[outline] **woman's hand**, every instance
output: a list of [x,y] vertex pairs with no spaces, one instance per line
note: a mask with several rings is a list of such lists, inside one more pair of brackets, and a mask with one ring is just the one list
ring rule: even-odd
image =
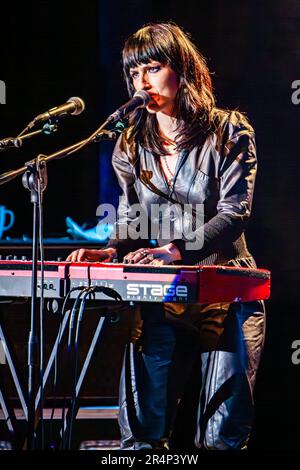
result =
[[107,262],[112,262],[114,258],[116,258],[116,248],[109,248],[97,250],[98,249],[86,249],[82,248],[72,252],[67,258],[66,261],[75,262],[80,261]]
[[143,248],[136,251],[128,253],[124,258],[123,262],[124,261],[128,263],[159,265],[167,265],[181,259],[180,252],[176,246],[171,243],[161,247],[151,249],[149,248]]

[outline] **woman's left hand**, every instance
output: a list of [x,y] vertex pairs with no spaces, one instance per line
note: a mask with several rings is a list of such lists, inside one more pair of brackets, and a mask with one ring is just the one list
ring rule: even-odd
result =
[[140,264],[161,265],[167,265],[181,259],[181,254],[177,247],[171,243],[170,244],[161,247],[150,249],[152,248],[142,248],[133,252],[128,253],[124,258],[123,262],[124,261],[128,263]]

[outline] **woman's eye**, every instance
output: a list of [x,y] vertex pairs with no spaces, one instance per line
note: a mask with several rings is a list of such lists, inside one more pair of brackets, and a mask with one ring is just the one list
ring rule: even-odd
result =
[[151,73],[155,73],[159,71],[161,67],[160,66],[156,66],[154,67],[150,67],[149,70]]
[[[147,72],[154,73],[158,72],[161,68],[161,66],[152,66],[154,67],[149,67],[147,70]],[[139,77],[139,73],[138,71],[134,71],[130,73],[131,78],[134,80],[138,79]]]

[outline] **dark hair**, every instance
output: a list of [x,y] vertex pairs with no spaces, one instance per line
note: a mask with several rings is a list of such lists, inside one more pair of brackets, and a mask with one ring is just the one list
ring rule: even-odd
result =
[[[123,71],[130,97],[135,92],[129,70],[141,64],[147,64],[150,60],[158,61],[165,65],[169,65],[178,75],[179,85],[175,102],[174,114],[179,121],[179,125],[177,129],[176,142],[178,150],[189,149],[212,128],[216,111],[215,102],[210,75],[205,59],[186,33],[179,27],[172,23],[151,23],[140,29],[126,40],[123,51]],[[131,126],[130,138],[138,142],[145,148],[157,155],[166,153],[163,147],[155,115],[148,113],[146,109],[139,108],[133,113],[129,122]]]

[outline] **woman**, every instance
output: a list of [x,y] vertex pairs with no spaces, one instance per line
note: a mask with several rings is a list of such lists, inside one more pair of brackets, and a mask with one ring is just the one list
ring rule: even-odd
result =
[[[250,215],[256,170],[255,144],[253,129],[242,114],[216,108],[209,73],[204,59],[188,36],[177,25],[160,23],[145,26],[127,40],[123,52],[123,69],[130,97],[138,90],[146,90],[151,98],[146,108],[138,109],[132,114],[128,128],[118,140],[113,155],[113,165],[123,192],[115,232],[106,248],[101,250],[78,249],[69,256],[69,261],[111,261],[115,258],[125,262],[147,264],[220,264],[255,267],[255,263],[247,248],[244,231]],[[127,449],[168,448],[179,403],[182,415],[191,410],[191,403],[196,403],[194,415],[179,436],[187,435],[193,428],[195,446],[209,449],[241,449],[246,447],[251,428],[253,411],[253,389],[264,336],[264,309],[262,301],[230,304],[191,305],[187,306],[174,303],[145,304],[136,312],[130,343],[126,349],[120,387],[120,409],[121,447]],[[159,246],[151,247],[150,240],[153,236],[153,231],[139,238],[135,237],[139,220],[133,207],[137,202],[150,220]],[[171,222],[168,238],[162,232],[162,222]],[[164,213],[152,211],[154,205],[164,207]],[[183,210],[187,204],[193,208],[188,215]],[[203,208],[202,217],[195,211],[198,206]],[[187,387],[191,378],[196,379],[192,388]],[[125,226],[127,230],[127,238],[120,235]]]

